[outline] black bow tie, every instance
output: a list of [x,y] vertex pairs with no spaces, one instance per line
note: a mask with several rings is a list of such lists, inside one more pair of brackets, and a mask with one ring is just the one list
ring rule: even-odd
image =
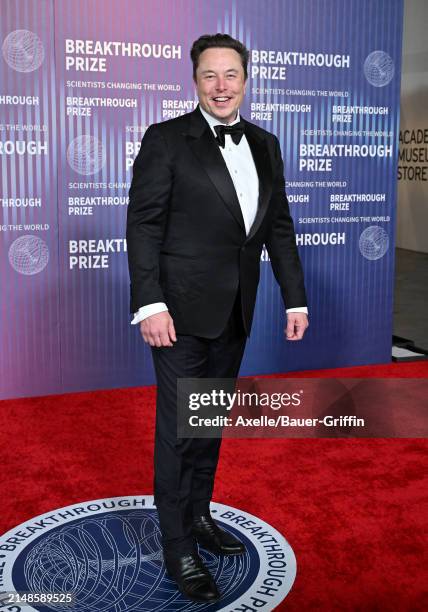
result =
[[216,139],[219,145],[223,148],[225,147],[225,135],[230,134],[233,141],[236,145],[238,145],[243,135],[245,130],[243,121],[239,121],[239,122],[231,126],[219,124],[214,126],[217,137]]

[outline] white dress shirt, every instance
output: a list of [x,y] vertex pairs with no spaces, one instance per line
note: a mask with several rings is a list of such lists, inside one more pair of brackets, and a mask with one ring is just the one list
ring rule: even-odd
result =
[[[238,145],[234,143],[230,134],[225,134],[225,147],[219,147],[235,188],[244,221],[246,233],[248,235],[257,213],[259,193],[259,181],[256,169],[249,145],[244,134]],[[131,324],[135,325],[152,315],[169,310],[165,303],[160,302],[143,306],[135,313]],[[215,137],[216,133],[214,129],[220,122],[199,106],[200,111],[208,123]],[[308,312],[306,307],[289,308],[285,312]],[[239,110],[236,119],[227,125],[233,125],[240,121]]]
[[[245,226],[247,236],[256,217],[259,195],[259,181],[257,172],[248,142],[244,134],[238,144],[234,143],[230,134],[225,134],[225,147],[219,147],[221,153],[233,182],[240,206]],[[217,136],[213,126],[219,125],[219,121],[210,115],[200,107],[200,111],[207,121],[213,132],[214,136]],[[240,121],[239,110],[236,119],[227,125],[232,126]]]

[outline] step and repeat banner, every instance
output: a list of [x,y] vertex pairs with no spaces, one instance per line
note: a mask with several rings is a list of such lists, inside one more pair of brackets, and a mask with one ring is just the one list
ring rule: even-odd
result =
[[241,372],[249,374],[386,362],[390,360],[402,20],[403,0],[220,0],[216,2],[194,0],[78,0],[67,2],[50,0],[3,0],[0,27],[0,215],[1,324],[0,398],[147,384],[154,383],[150,352],[130,322],[125,225],[132,165],[147,126],[193,110],[196,103],[189,52],[193,41],[203,33],[225,32],[243,41],[250,50],[249,82],[242,115],[279,136],[285,162],[286,186],[307,282],[311,325],[302,343],[286,343],[283,338],[284,310],[266,253],[262,256],[262,270],[255,321]]

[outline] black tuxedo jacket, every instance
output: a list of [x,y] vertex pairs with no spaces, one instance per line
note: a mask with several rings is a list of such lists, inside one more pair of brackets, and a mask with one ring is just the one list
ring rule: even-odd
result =
[[250,333],[258,283],[261,251],[265,244],[287,308],[306,306],[303,276],[284,187],[283,164],[278,140],[275,136],[245,120],[245,134],[251,150],[259,178],[259,198],[257,216],[247,237],[239,203],[233,183],[211,129],[198,108],[193,112],[162,123],[151,125],[144,135],[139,153],[134,162],[127,221],[127,242],[131,287],[131,312],[135,312],[142,306],[157,302],[165,302],[174,321],[176,333],[215,338],[223,331],[240,287],[243,320],[246,332]]

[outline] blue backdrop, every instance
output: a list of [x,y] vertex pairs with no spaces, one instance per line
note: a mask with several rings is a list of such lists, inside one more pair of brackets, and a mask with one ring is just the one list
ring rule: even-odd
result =
[[279,136],[285,161],[286,184],[307,282],[311,325],[303,342],[287,344],[283,339],[284,311],[268,260],[263,260],[255,323],[243,363],[242,374],[274,372],[383,362],[390,361],[392,314],[397,145],[403,0],[221,0],[215,2],[192,0],[123,0],[120,6],[112,0],[62,2],[50,0],[8,0],[1,9],[0,118],[1,207],[0,258],[2,289],[0,300],[0,398],[90,389],[150,384],[154,382],[150,353],[130,321],[125,234],[127,199],[133,161],[147,125],[193,109],[196,101],[189,56],[192,41],[203,33],[221,31],[241,39],[251,51],[250,79],[242,115]]

